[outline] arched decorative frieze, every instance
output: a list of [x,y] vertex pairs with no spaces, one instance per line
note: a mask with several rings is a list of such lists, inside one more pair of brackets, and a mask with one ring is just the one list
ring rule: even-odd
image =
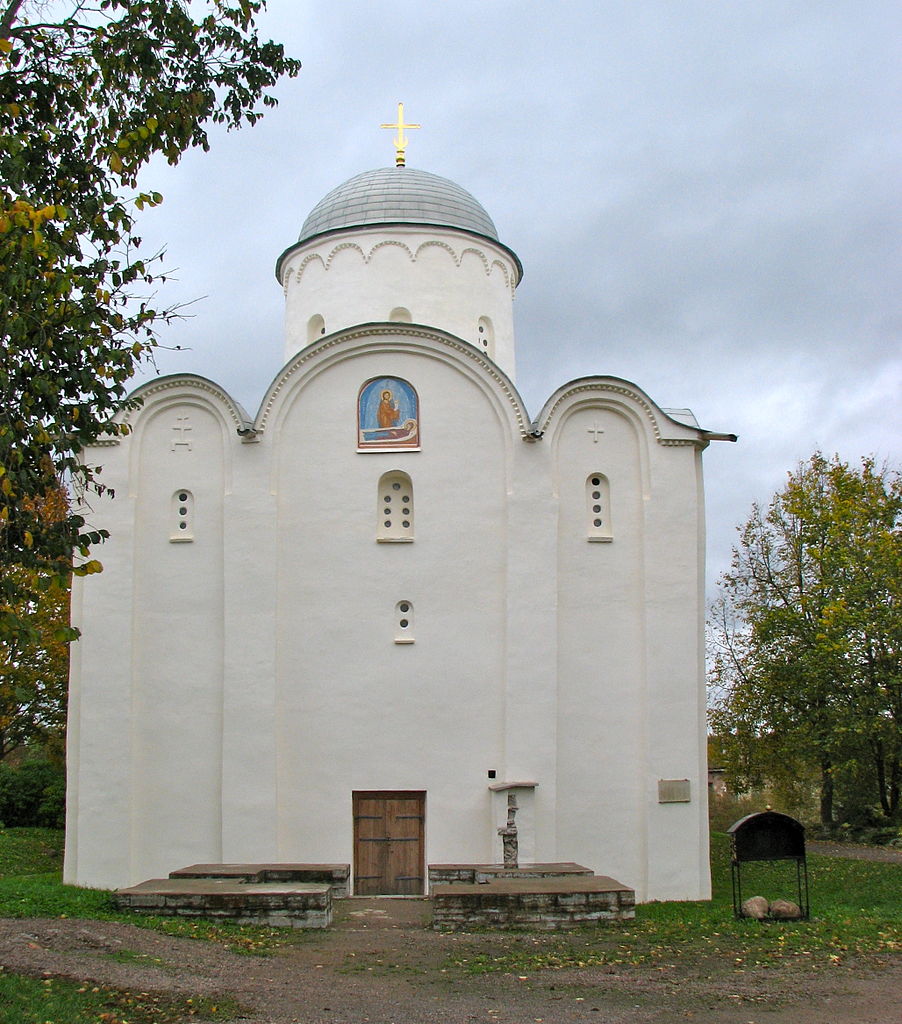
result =
[[409,246],[405,243],[396,239],[385,239],[375,244],[364,257],[366,263],[371,262],[376,252],[381,249],[388,248],[397,248],[403,250],[412,262],[415,260],[415,255]]
[[121,443],[121,435],[106,435],[95,440],[91,443],[90,447],[115,447]]
[[530,425],[523,402],[510,378],[490,359],[475,347],[451,335],[436,330],[399,324],[384,324],[350,328],[331,335],[301,350],[284,368],[273,382],[262,404],[254,425],[257,434],[261,436],[270,425],[272,416],[286,390],[297,377],[324,368],[337,360],[347,358],[358,349],[364,348],[371,353],[379,350],[378,339],[385,338],[384,349],[389,351],[400,342],[435,350],[451,358],[463,359],[477,371],[479,378],[490,381],[495,391],[502,396],[512,415],[520,437],[525,440],[531,440]]
[[284,275],[284,286],[283,290],[287,291],[288,286],[293,276],[296,282],[300,281],[307,266],[314,262],[319,262],[323,270],[327,269],[326,264],[322,256],[319,252],[313,252],[306,255],[296,269],[289,267]]
[[[639,388],[622,379],[607,377],[583,378],[566,385],[557,391],[545,405],[536,422],[536,428],[543,433],[548,430],[563,408],[573,404],[575,400],[593,397],[621,399],[619,404],[631,407],[640,414],[657,443],[667,446],[704,446],[708,443],[699,432],[669,419]],[[662,432],[662,421],[673,424],[696,435],[686,437],[664,436]]]
[[463,258],[468,254],[474,254],[482,261],[487,278],[491,276],[496,267],[501,271],[505,283],[505,287],[514,293],[516,286],[515,282],[511,276],[508,267],[499,259],[490,260],[483,251],[470,246],[461,251],[459,263],[463,263]]
[[[141,407],[131,413],[130,437],[127,455],[129,466],[129,495],[135,497],[142,475],[140,467],[149,451],[158,464],[163,460],[181,468],[179,486],[188,486],[198,473],[207,473],[212,465],[220,464],[225,494],[232,491],[232,452],[240,431],[252,430],[251,424],[224,390],[202,378],[173,377],[144,386],[134,393],[144,399]],[[207,424],[214,423],[212,433]]]
[[507,267],[502,261],[496,259],[491,262],[490,273],[497,267],[501,272],[504,278],[506,286],[510,291],[512,295],[515,293],[516,287],[516,282],[512,276],[511,276]]
[[[253,424],[244,411],[223,388],[206,378],[195,375],[171,375],[141,385],[129,397],[141,403],[135,408],[126,410],[117,416],[117,421],[128,425],[133,430],[138,420],[155,404],[162,401],[170,404],[182,397],[208,405],[211,410],[231,421],[237,430],[247,430]],[[174,395],[175,390],[184,392],[183,396]]]
[[456,266],[460,266],[461,258],[450,244],[442,240],[436,239],[429,239],[418,246],[414,255],[414,259],[418,258],[425,249],[436,248],[444,250],[451,256]]
[[472,246],[468,246],[461,251],[458,261],[458,265],[462,264],[466,256],[471,255],[476,257],[482,264],[486,276],[489,276],[491,272],[491,267],[489,259],[483,251]]
[[[571,401],[559,408],[552,427],[544,437],[544,441],[550,444],[553,454],[553,493],[560,495],[561,476],[570,457],[561,457],[561,447],[569,439],[582,437],[586,460],[592,463],[590,468],[593,473],[597,470],[605,445],[599,443],[618,423],[627,427],[630,447],[635,446],[643,496],[647,497],[650,492],[650,447],[653,435],[649,430],[646,418],[642,410],[611,395],[598,392],[591,394],[576,389],[571,395]],[[583,422],[571,431],[570,423],[582,418]],[[584,417],[584,413],[594,413],[591,423]]]
[[389,247],[398,248],[406,252],[412,263],[427,249],[437,248],[447,252],[458,268],[466,255],[474,255],[481,261],[486,276],[490,276],[497,268],[502,273],[505,283],[505,287],[513,293],[516,287],[516,280],[511,274],[508,266],[498,258],[490,259],[483,250],[470,245],[458,251],[446,241],[439,239],[428,239],[413,249],[406,243],[398,239],[383,239],[367,250],[357,242],[347,241],[336,244],[326,254],[321,251],[310,253],[301,260],[296,269],[290,267],[284,275],[284,291],[292,280],[296,283],[300,282],[307,267],[313,262],[318,261],[325,270],[330,270],[335,259],[340,252],[350,249],[359,253],[364,264],[370,263],[378,250]]
[[359,244],[352,242],[343,242],[333,247],[328,254],[325,260],[325,268],[327,271],[331,269],[332,264],[339,253],[349,250],[357,252],[365,264],[368,260],[367,255]]

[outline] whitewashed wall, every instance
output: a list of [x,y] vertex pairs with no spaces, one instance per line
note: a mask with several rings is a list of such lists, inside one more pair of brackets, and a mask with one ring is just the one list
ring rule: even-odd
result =
[[[489,778],[537,782],[528,816],[537,860],[576,860],[635,887],[640,898],[700,898],[708,894],[701,666],[701,488],[698,432],[670,421],[632,384],[600,378],[560,389],[540,417],[545,436],[530,439],[527,415],[509,381],[479,351],[440,332],[388,325],[330,335],[294,355],[262,404],[253,441],[235,407],[216,386],[195,378],[166,379],[147,386],[129,438],[102,451],[106,478],[120,494],[103,513],[115,537],[103,554],[107,572],[78,583],[75,615],[85,634],[73,659],[69,823],[66,878],[81,884],[114,886],[159,876],[192,861],[352,861],[351,792],[356,789],[426,789],[428,862],[500,860]],[[377,374],[403,377],[420,395],[421,452],[359,453],[356,449],[356,397],[361,384]],[[377,544],[376,485],[391,468],[409,472],[415,493],[415,542]],[[603,472],[610,482],[612,541],[587,541],[585,478]],[[194,542],[172,543],[171,494],[184,486],[195,495]],[[689,804],[658,804],[660,778],[690,778]],[[394,644],[397,601],[413,603],[415,644]],[[186,415],[190,434],[174,429]]]
[[[456,230],[411,226],[359,229],[314,240],[293,250],[280,269],[286,300],[285,315],[286,361],[318,337],[311,339],[309,330],[312,317],[322,317],[322,331],[328,334],[359,324],[391,320],[391,312],[399,307],[408,310],[411,322],[442,329],[487,351],[501,369],[513,380],[515,369],[512,299],[520,272],[508,251],[490,241]],[[485,317],[491,320],[493,339],[486,349],[478,326]]]

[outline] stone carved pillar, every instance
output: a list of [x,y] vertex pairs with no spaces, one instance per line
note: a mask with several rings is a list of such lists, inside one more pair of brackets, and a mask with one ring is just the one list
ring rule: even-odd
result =
[[508,811],[507,822],[505,826],[497,830],[502,839],[504,868],[518,868],[518,831],[515,821],[518,806],[515,793],[511,791],[508,795]]

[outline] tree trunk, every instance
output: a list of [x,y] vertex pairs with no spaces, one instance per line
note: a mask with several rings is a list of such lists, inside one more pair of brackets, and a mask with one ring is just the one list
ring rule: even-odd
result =
[[902,788],[902,764],[897,757],[891,761],[890,771],[889,796],[889,813],[892,817],[900,807],[900,790]]
[[872,743],[872,747],[877,785],[881,807],[885,815],[889,816],[891,812],[889,795],[887,785],[884,757],[883,756],[883,745],[878,741]]
[[832,773],[832,763],[829,758],[823,758],[820,765],[821,773],[820,812],[821,824],[830,825],[834,824],[833,815],[834,783]]

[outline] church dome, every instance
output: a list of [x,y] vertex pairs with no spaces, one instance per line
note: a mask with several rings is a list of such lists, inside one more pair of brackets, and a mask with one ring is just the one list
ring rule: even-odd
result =
[[369,225],[411,223],[456,228],[498,241],[496,227],[482,205],[467,191],[452,181],[431,173],[406,167],[376,169],[356,175],[327,194],[313,209],[303,224],[298,243],[328,232]]
[[351,178],[321,198],[304,222],[299,239],[279,256],[275,270],[285,296],[285,360],[328,335],[357,325],[395,323],[424,325],[447,332],[477,347],[513,379],[514,370],[513,293],[522,278],[522,265],[514,252],[499,239],[495,225],[483,206],[464,188],[436,174],[403,166],[366,171]]

